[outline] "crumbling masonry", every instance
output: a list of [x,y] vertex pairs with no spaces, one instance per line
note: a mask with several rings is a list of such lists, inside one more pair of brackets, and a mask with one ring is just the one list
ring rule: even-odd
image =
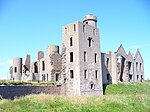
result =
[[99,30],[97,27],[97,17],[91,14],[83,17],[83,22],[77,21],[63,27],[62,34],[62,49],[60,54],[59,51],[59,46],[53,45],[48,46],[46,50],[46,56],[44,57],[44,51],[39,51],[37,55],[37,60],[31,63],[30,55],[26,55],[25,63],[24,64],[22,58],[13,58],[13,65],[10,69],[11,77],[12,80],[33,81],[44,81],[61,82],[65,92],[65,95],[102,95],[103,91],[102,84],[110,84],[134,82],[139,82],[144,80],[144,65],[142,57],[138,49],[134,55],[129,52],[127,55],[122,45],[120,45],[116,52],[112,53],[110,50],[108,53],[101,53],[100,48],[100,37]]

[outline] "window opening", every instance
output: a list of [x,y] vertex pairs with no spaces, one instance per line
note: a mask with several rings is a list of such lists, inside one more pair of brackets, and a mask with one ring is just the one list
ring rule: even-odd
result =
[[17,68],[16,66],[14,72],[16,73],[17,72]]
[[89,43],[89,47],[92,47],[92,37],[89,37],[88,39]]
[[110,74],[107,74],[107,79],[109,82],[110,78]]
[[87,70],[84,70],[84,78],[87,79]]
[[42,61],[42,69],[44,72],[45,68],[45,63],[46,62]]
[[95,78],[98,79],[98,70],[96,70],[95,73]]
[[70,46],[73,46],[73,40],[71,36],[70,39]]
[[97,63],[97,53],[94,54],[95,59],[95,63]]
[[88,61],[87,60],[87,54],[85,50],[84,52],[84,62]]
[[107,58],[106,61],[106,66],[108,69],[109,62],[109,58]]
[[73,70],[70,70],[70,78],[74,78],[74,74]]
[[38,65],[36,61],[34,64],[34,73],[38,73]]
[[70,52],[70,62],[73,62],[73,52]]
[[57,72],[55,77],[56,79],[54,80],[58,81],[59,79],[59,74]]
[[74,23],[74,31],[76,31],[76,25]]

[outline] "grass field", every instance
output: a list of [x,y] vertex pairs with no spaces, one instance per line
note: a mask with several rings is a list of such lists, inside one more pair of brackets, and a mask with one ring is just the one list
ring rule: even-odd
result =
[[150,112],[150,82],[145,82],[143,83],[134,83],[127,85],[108,85],[106,88],[106,92],[105,90],[106,95],[97,97],[72,97],[56,96],[42,95],[44,94],[38,95],[31,95],[21,98],[13,100],[6,100],[4,99],[0,101],[0,112]]

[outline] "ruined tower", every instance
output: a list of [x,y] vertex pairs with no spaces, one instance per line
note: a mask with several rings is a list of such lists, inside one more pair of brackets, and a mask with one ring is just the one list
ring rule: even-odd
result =
[[97,27],[97,17],[91,14],[89,15],[84,16],[83,21],[83,22],[78,21],[68,25],[64,26],[63,29],[62,49],[62,75],[64,79],[64,81],[66,85],[66,95],[100,95],[103,93],[102,86],[102,79],[101,66],[100,41],[99,30]]
[[14,58],[13,61],[13,75],[12,80],[17,80],[15,81],[21,80],[22,74],[22,58]]

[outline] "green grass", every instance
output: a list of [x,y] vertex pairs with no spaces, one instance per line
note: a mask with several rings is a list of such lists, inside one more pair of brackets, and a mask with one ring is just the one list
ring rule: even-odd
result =
[[4,80],[0,80],[0,85],[45,85],[43,84],[47,85],[48,84],[52,85],[61,84],[58,82],[32,82],[34,81],[30,82],[18,81]]
[[125,84],[127,85],[123,84],[117,84],[107,85],[106,88],[105,94],[150,94],[150,82],[143,82],[141,83],[135,83]]
[[150,112],[150,95],[110,95],[95,97],[68,97],[58,96],[38,95],[31,95],[19,99],[11,100],[4,100],[0,101],[0,112]]
[[31,95],[17,99],[13,100],[5,100],[7,99],[0,100],[0,112],[150,112],[150,82],[145,82],[141,83],[132,83],[128,85],[108,85],[106,88],[106,95],[102,96],[88,97],[81,97],[57,96],[43,95],[45,94],[35,95]]

